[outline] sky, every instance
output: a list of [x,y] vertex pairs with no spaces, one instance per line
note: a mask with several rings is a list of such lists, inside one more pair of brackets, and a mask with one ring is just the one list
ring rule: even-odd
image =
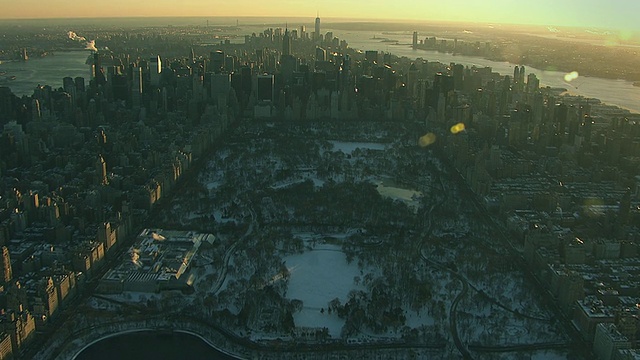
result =
[[161,0],[141,1],[119,0],[98,1],[94,0],[77,1],[61,0],[0,0],[0,19],[41,18],[85,18],[118,17],[208,16],[215,17],[227,16],[232,17],[257,16],[262,17],[315,17],[316,13],[325,18],[404,20],[418,22],[434,20],[504,24],[522,24],[591,27],[627,30],[640,30],[640,21],[636,20],[640,11],[640,1],[636,0],[393,0],[313,0],[309,1],[291,0],[268,1],[262,0]]

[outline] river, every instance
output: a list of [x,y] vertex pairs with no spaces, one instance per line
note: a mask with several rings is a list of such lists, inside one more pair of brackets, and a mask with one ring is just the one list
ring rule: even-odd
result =
[[[355,31],[333,30],[335,36],[346,40],[352,48],[363,50],[376,50],[414,59],[420,57],[429,61],[438,61],[445,64],[453,62],[469,66],[486,67],[491,67],[493,71],[505,75],[513,75],[515,64],[507,62],[497,62],[478,57],[442,53],[431,50],[415,50],[411,48],[412,34],[399,33],[385,33],[370,31]],[[548,86],[556,88],[566,88],[570,94],[599,99],[604,103],[624,108],[636,113],[640,113],[640,87],[634,86],[630,81],[581,76],[569,83],[564,80],[566,73],[557,71],[546,71],[526,66],[526,74],[535,73],[542,86]],[[382,42],[382,37],[391,40],[398,40],[399,46],[389,42]],[[373,39],[374,35],[378,39]]]
[[[31,59],[25,62],[9,62],[0,64],[0,72],[7,72],[0,77],[0,86],[9,86],[17,96],[30,95],[38,84],[45,84],[56,88],[62,86],[62,78],[66,76],[74,77],[79,76],[85,77],[88,83],[90,71],[89,67],[85,62],[89,52],[83,51],[57,52],[47,57]],[[411,37],[410,33],[385,33],[370,31],[355,31],[333,30],[335,36],[346,40],[352,48],[363,50],[377,50],[413,59],[421,57],[429,61],[437,61],[447,64],[453,62],[469,66],[490,67],[496,72],[505,75],[512,75],[514,64],[489,60],[478,57],[459,55],[426,50],[415,50],[410,47]],[[628,81],[581,76],[569,84],[564,80],[566,73],[557,71],[548,71],[527,67],[526,74],[533,73],[540,79],[541,85],[559,88],[566,88],[570,94],[599,99],[604,103],[621,107],[640,114],[640,87],[633,86],[633,83]],[[243,34],[262,31],[263,27],[253,25],[238,30]],[[387,42],[382,42],[380,38],[386,38],[399,41],[400,46]],[[11,76],[16,76],[15,80],[7,80]],[[333,31],[329,28],[325,31]]]
[[[55,89],[61,87],[63,78],[69,76],[73,78],[80,76],[85,78],[85,83],[88,84],[90,77],[90,66],[85,63],[91,52],[88,50],[79,50],[77,51],[62,51],[51,53],[46,57],[31,58],[26,61],[11,61],[7,62],[3,61],[0,64],[0,73],[6,73],[0,76],[0,86],[7,86],[11,88],[12,92],[18,96],[27,95],[32,95],[35,88],[39,85],[48,85]],[[15,76],[15,80],[10,80],[11,76]]]
[[126,360],[154,359],[159,360],[200,359],[205,360],[236,360],[237,358],[227,355],[210,346],[201,339],[188,333],[176,332],[165,334],[148,331],[141,331],[109,337],[92,344],[75,357],[75,360],[109,360],[113,359]]

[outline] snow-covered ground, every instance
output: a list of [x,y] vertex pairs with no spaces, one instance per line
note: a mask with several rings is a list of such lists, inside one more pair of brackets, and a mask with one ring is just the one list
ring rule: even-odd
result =
[[[328,303],[336,297],[343,303],[347,300],[348,293],[352,290],[358,290],[363,288],[354,284],[354,277],[361,275],[355,263],[348,264],[345,255],[338,246],[330,245],[322,245],[304,253],[288,256],[284,260],[291,273],[288,286],[287,298],[303,300],[303,309],[294,315],[295,326],[317,328],[327,327],[332,337],[339,337],[344,321],[335,314],[327,314]],[[325,313],[320,313],[323,307]]]
[[316,175],[315,177],[315,172],[305,171],[303,172],[301,171],[296,178],[292,178],[282,181],[276,182],[270,186],[273,190],[282,189],[294,185],[302,183],[308,180],[311,180],[316,188],[320,188],[324,185],[325,181],[320,179]]
[[385,150],[387,144],[381,143],[354,142],[329,141],[333,146],[333,151],[341,151],[346,154],[352,154],[356,149],[381,150]]
[[405,325],[411,328],[418,328],[422,326],[432,326],[435,324],[435,320],[433,316],[431,316],[427,310],[423,309],[420,313],[412,310],[406,310],[405,317],[406,315],[406,320]]
[[381,196],[389,198],[394,200],[398,200],[403,202],[415,212],[419,209],[420,203],[420,198],[423,196],[422,192],[414,190],[407,189],[386,185],[384,181],[376,181],[375,184],[377,185],[376,189]]

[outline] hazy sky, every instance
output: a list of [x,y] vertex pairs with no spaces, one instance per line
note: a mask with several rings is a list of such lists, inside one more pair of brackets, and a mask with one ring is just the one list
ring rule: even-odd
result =
[[265,0],[158,0],[143,1],[137,0],[86,0],[82,1],[58,0],[0,0],[1,6],[0,18],[34,18],[113,17],[142,16],[148,17],[167,16],[207,16],[314,17],[317,10],[322,18],[401,19],[424,21],[434,20],[553,25],[562,26],[603,27],[617,29],[629,29],[640,30],[640,23],[637,19],[640,13],[640,0],[392,0],[314,0],[310,1],[292,0],[269,1]]

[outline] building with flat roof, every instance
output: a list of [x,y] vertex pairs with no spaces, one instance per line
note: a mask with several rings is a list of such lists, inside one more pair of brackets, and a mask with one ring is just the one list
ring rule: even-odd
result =
[[157,292],[163,290],[183,288],[186,284],[183,275],[189,270],[191,263],[203,241],[211,243],[216,239],[213,235],[199,233],[191,231],[176,231],[157,229],[145,229],[140,233],[136,242],[130,249],[120,263],[104,275],[100,282],[99,291],[105,293],[119,293],[123,291],[148,292]]
[[593,345],[593,349],[597,359],[604,360],[609,360],[617,358],[618,351],[622,349],[629,349],[631,346],[631,342],[622,334],[618,330],[614,324],[608,323],[601,323],[597,325]]

